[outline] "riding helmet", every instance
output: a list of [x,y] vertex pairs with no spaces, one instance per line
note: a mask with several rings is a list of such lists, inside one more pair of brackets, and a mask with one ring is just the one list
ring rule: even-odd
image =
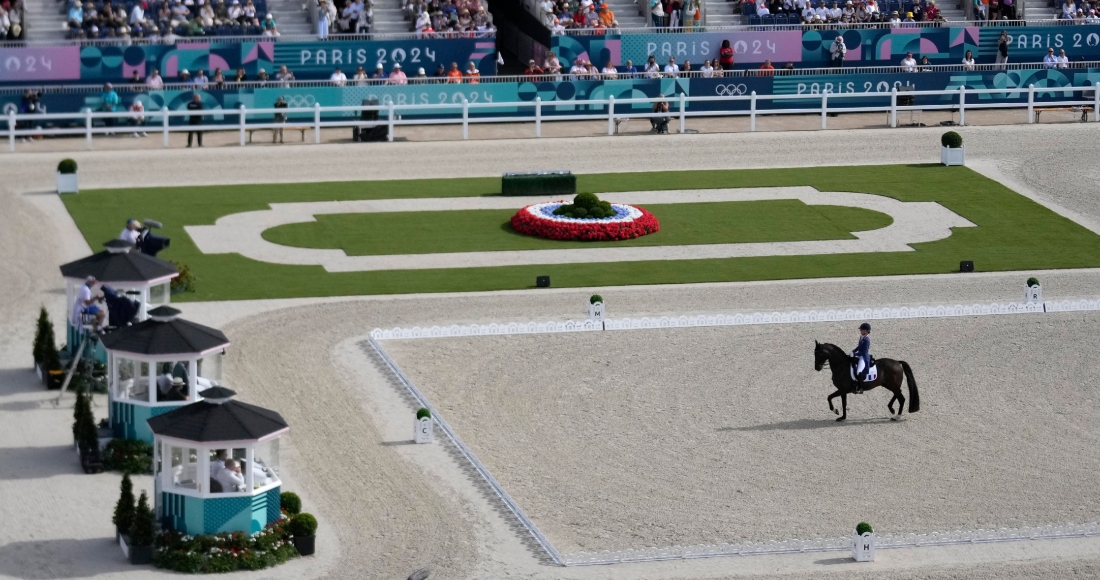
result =
[[859,330],[865,330],[869,332],[871,331],[871,327],[870,324],[865,322],[866,323],[862,323],[859,327]]

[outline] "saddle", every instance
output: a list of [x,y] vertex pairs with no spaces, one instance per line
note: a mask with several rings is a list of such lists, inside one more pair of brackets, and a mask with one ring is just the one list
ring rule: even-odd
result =
[[[864,382],[871,382],[877,379],[878,372],[877,371],[877,362],[872,354],[870,358],[870,364],[865,377]],[[850,363],[850,369],[851,377],[853,381],[857,379],[856,371],[859,360],[853,357]]]

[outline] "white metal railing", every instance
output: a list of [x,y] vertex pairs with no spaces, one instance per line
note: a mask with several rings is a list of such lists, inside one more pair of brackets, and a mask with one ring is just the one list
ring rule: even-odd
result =
[[[888,126],[897,127],[899,112],[945,110],[959,113],[958,125],[965,125],[966,110],[989,109],[1027,109],[1027,123],[1036,123],[1036,108],[1082,107],[1091,106],[1094,112],[1093,122],[1100,121],[1100,81],[1093,86],[1073,87],[1037,87],[1033,84],[1027,88],[934,90],[899,92],[895,85],[890,92],[759,95],[755,93],[712,96],[653,97],[618,99],[613,98],[542,102],[541,98],[519,102],[471,102],[465,98],[459,103],[437,104],[394,104],[323,107],[317,103],[313,107],[216,109],[199,111],[179,110],[161,110],[141,113],[145,121],[140,127],[126,124],[138,115],[132,112],[93,112],[89,109],[73,113],[19,114],[12,111],[4,118],[10,151],[15,151],[16,138],[55,135],[83,135],[90,147],[94,135],[150,129],[149,121],[158,122],[164,147],[169,147],[169,134],[173,132],[239,131],[239,146],[246,145],[246,132],[265,129],[312,128],[315,143],[321,143],[321,128],[387,126],[388,140],[393,141],[395,127],[421,125],[462,125],[462,140],[468,139],[470,124],[513,123],[534,122],[535,138],[542,137],[542,123],[546,121],[579,121],[606,120],[608,135],[614,135],[618,123],[625,119],[657,118],[678,119],[678,133],[685,133],[687,118],[747,116],[754,132],[758,116],[794,114],[820,114],[822,129],[827,129],[829,113],[888,112]],[[170,118],[195,117],[237,117],[237,125],[170,125]],[[1027,102],[967,102],[967,96],[1002,95],[1007,93],[1027,96]],[[747,109],[688,111],[689,103],[748,103]],[[357,114],[376,110],[381,118],[375,122],[356,119],[321,120],[326,113]],[[616,110],[617,105],[654,105],[659,102],[669,102],[669,112],[647,112]],[[473,111],[500,108],[533,109],[534,117],[514,113],[471,117]],[[933,96],[948,97],[945,103],[898,105],[898,95],[905,97]],[[830,99],[888,99],[889,105],[830,105]],[[1035,102],[1036,93],[1081,93],[1082,99]],[[776,102],[807,101],[807,107],[760,109],[757,104],[762,100]],[[39,124],[43,121],[83,122],[83,127],[19,127],[20,123]],[[248,122],[248,116],[287,114],[287,122]],[[545,108],[568,107],[574,113],[545,115]],[[447,116],[435,118],[401,118],[406,113],[425,113]],[[603,110],[574,111],[579,106],[593,106]],[[107,126],[107,120],[121,123],[117,126]],[[95,126],[95,120],[103,120],[104,126]],[[1083,100],[1091,92],[1092,101]]]

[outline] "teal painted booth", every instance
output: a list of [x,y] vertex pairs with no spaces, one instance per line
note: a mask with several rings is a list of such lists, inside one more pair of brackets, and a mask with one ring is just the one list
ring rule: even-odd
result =
[[191,535],[237,532],[254,533],[280,518],[280,513],[279,440],[290,428],[277,412],[233,400],[234,391],[216,385],[205,391],[203,400],[148,419],[147,423],[154,437],[154,477],[156,514],[163,527]]

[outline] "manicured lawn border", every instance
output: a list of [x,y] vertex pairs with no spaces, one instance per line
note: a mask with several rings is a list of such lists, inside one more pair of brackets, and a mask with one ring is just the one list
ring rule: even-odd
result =
[[948,239],[915,245],[916,252],[746,258],[374,272],[329,273],[316,266],[291,266],[262,263],[235,255],[202,255],[182,229],[184,225],[212,224],[219,216],[259,209],[276,202],[495,195],[500,191],[500,178],[488,178],[90,190],[61,198],[92,248],[116,236],[127,218],[153,218],[165,223],[163,234],[172,237],[172,246],[160,256],[191,266],[196,278],[196,292],[175,296],[176,301],[249,299],[403,293],[503,290],[534,287],[536,275],[550,275],[555,287],[734,281],[956,272],[960,260],[974,260],[979,271],[1100,267],[1100,236],[968,168],[933,165],[876,166],[594,174],[578,176],[578,191],[594,192],[788,186],[810,186],[822,191],[848,191],[884,195],[904,201],[936,201],[979,226],[957,229]]

